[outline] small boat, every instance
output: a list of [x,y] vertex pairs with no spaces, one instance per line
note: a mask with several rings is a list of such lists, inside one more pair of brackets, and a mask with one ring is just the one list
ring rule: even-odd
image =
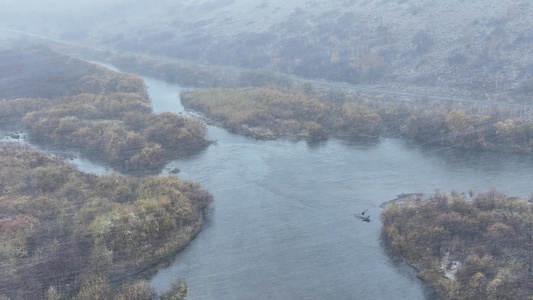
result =
[[371,215],[366,215],[366,212],[369,210],[366,210],[364,211],[360,214],[354,214],[354,218],[355,217],[365,222],[369,222],[371,221],[370,216]]

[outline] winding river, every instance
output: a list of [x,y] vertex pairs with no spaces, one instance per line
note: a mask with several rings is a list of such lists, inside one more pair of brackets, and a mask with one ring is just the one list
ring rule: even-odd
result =
[[[165,291],[176,278],[181,278],[189,284],[189,299],[439,299],[431,290],[414,276],[414,272],[404,265],[389,258],[379,239],[381,203],[394,198],[402,192],[465,192],[470,188],[479,193],[494,188],[512,195],[528,197],[533,190],[530,184],[533,180],[533,158],[528,156],[457,150],[439,147],[423,147],[397,139],[384,138],[372,143],[361,143],[332,140],[312,146],[304,141],[259,141],[233,134],[216,127],[209,127],[209,136],[218,142],[202,153],[193,157],[172,162],[163,173],[176,168],[180,169],[182,178],[199,181],[215,195],[215,202],[202,232],[176,259],[172,266],[159,272],[151,281],[158,291]],[[183,107],[176,101],[181,87],[146,78],[155,111],[183,112]],[[374,221],[367,223],[356,220],[352,215],[367,209]]]
[[[493,188],[513,195],[528,197],[533,190],[530,184],[533,180],[533,158],[527,156],[456,150],[448,148],[419,146],[399,139],[383,138],[371,143],[362,143],[331,140],[318,144],[309,144],[304,141],[259,141],[230,133],[220,128],[209,126],[209,137],[217,142],[198,155],[171,162],[161,173],[166,174],[177,167],[181,178],[198,181],[215,195],[215,202],[208,213],[204,229],[188,247],[178,255],[171,266],[159,272],[151,281],[158,292],[165,292],[178,277],[189,285],[189,300],[311,299],[439,299],[424,283],[417,279],[411,269],[389,257],[380,241],[379,205],[401,193],[420,192],[433,193],[437,188],[444,192],[473,190],[478,193]],[[156,114],[167,111],[186,114],[178,100],[180,87],[145,77]],[[72,159],[81,170],[96,173],[113,171],[90,163],[74,155]],[[373,220],[369,223],[358,221],[352,215],[367,209]]]

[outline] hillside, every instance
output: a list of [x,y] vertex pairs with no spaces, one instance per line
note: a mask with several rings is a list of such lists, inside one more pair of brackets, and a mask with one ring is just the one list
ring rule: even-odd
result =
[[[308,77],[360,84],[378,84],[403,89],[410,87],[438,88],[455,94],[468,94],[491,100],[504,100],[529,101],[532,88],[533,64],[530,54],[533,43],[533,5],[525,0],[516,1],[476,0],[471,1],[357,0],[329,1],[304,0],[294,1],[249,1],[243,0],[159,1],[156,6],[133,1],[113,1],[105,13],[101,9],[92,16],[86,16],[68,26],[33,26],[21,17],[16,22],[11,18],[4,22],[6,26],[96,46],[105,46],[114,49],[200,62],[276,71]],[[65,24],[69,17],[59,18],[56,24]]]

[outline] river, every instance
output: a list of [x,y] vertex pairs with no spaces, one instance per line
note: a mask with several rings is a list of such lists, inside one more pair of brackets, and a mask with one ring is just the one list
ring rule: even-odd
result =
[[[432,193],[438,189],[442,192],[466,192],[470,188],[479,193],[494,188],[512,195],[528,197],[533,190],[530,185],[533,180],[533,159],[525,155],[513,155],[474,151],[461,151],[449,148],[421,146],[397,139],[383,138],[371,143],[361,143],[332,140],[312,146],[304,141],[259,141],[230,133],[223,129],[209,126],[208,134],[218,142],[194,157],[175,161],[168,165],[163,174],[175,168],[181,169],[180,177],[198,181],[215,195],[215,202],[201,233],[176,259],[172,266],[159,272],[151,281],[158,291],[165,291],[176,278],[182,278],[189,286],[189,299],[393,299],[438,299],[434,292],[416,278],[413,271],[389,257],[380,241],[379,205],[401,193],[419,192]],[[145,77],[156,112],[169,111],[183,113],[183,107],[177,102],[180,87]],[[374,221],[367,223],[356,220],[352,215],[367,209]]]
[[[158,292],[165,292],[178,277],[189,285],[189,300],[309,299],[438,299],[431,289],[418,279],[410,268],[390,258],[380,241],[380,204],[402,193],[420,192],[431,193],[438,189],[443,192],[465,192],[470,188],[479,193],[494,188],[512,195],[528,197],[533,190],[530,185],[533,180],[533,159],[527,156],[456,150],[449,148],[421,146],[397,139],[382,138],[374,142],[351,142],[332,140],[317,144],[284,140],[272,141],[259,141],[230,133],[218,127],[208,126],[208,135],[217,142],[198,155],[171,162],[161,173],[166,175],[175,168],[179,168],[181,178],[197,181],[214,194],[216,200],[207,214],[206,222],[202,231],[185,250],[178,254],[171,266],[159,272],[151,281]],[[156,114],[166,111],[187,114],[179,102],[180,87],[150,78],[145,78]],[[113,171],[89,162],[71,153],[73,161],[80,170],[99,174]],[[369,224],[356,219],[352,216],[367,209],[373,220]]]

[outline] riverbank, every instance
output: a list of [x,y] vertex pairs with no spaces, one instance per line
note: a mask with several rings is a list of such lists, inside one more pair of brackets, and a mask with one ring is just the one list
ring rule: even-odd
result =
[[420,201],[429,200],[431,196],[423,194],[424,193],[403,193],[398,195],[397,196],[397,197],[391,200],[381,203],[379,207],[383,209],[385,209],[393,205],[401,204],[405,202],[412,201]]
[[469,200],[461,194],[448,195],[444,194],[436,195],[426,201],[405,201],[401,205],[393,204],[384,210],[381,215],[383,223],[381,235],[387,246],[399,257],[417,270],[417,276],[434,287],[444,299],[525,299],[533,294],[533,289],[529,282],[529,255],[531,243],[528,229],[531,225],[530,204],[525,200],[508,196],[493,190],[476,196]]

